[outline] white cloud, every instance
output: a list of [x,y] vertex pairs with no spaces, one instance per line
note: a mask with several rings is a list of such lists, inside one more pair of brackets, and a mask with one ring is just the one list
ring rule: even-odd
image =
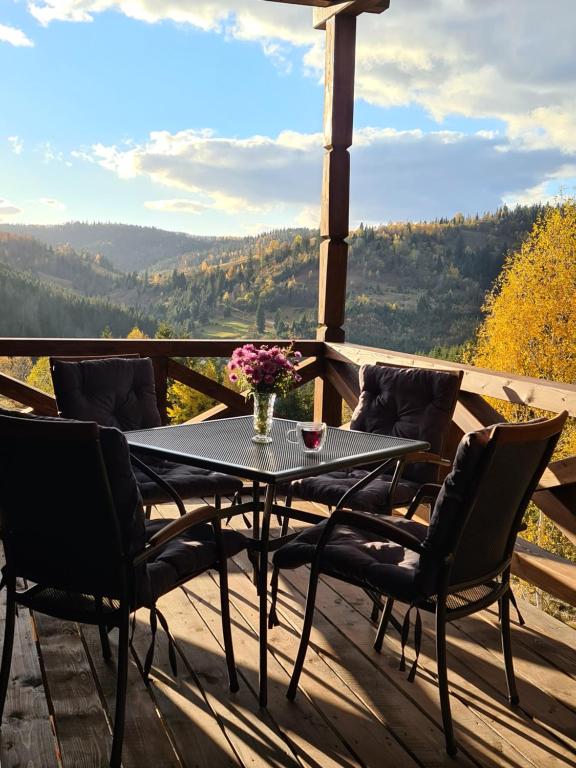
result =
[[12,152],[16,155],[20,155],[22,153],[24,144],[22,140],[17,135],[7,137],[7,141],[9,142]]
[[[259,0],[64,0],[32,0],[29,4],[29,10],[40,23],[46,25],[53,21],[91,22],[96,14],[109,10],[116,10],[131,18],[151,23],[168,20],[181,24],[187,24],[206,31],[216,31],[242,40],[261,41],[281,40],[294,45],[310,45],[317,36],[311,25],[311,10],[297,5],[281,5]],[[271,50],[271,55],[276,55],[277,51]]]
[[16,47],[32,47],[35,45],[22,30],[6,25],[0,24],[0,42],[5,42]]
[[210,207],[202,203],[187,199],[178,198],[176,199],[167,199],[148,201],[144,203],[145,208],[155,211],[177,213],[189,213],[197,215],[203,213]]
[[[467,0],[412,0],[392,3],[390,9],[381,15],[364,14],[360,17],[357,46],[356,95],[381,107],[420,105],[439,121],[450,114],[503,120],[510,137],[529,148],[559,147],[567,152],[576,152],[576,72],[573,41],[576,37],[576,3],[572,0],[554,0],[553,9],[547,9],[540,0],[510,0],[506,2]],[[63,0],[31,0],[30,11],[44,25],[54,20],[89,21],[99,12],[114,9],[136,19],[153,22],[167,19],[241,39],[261,42],[264,51],[282,66],[289,66],[285,45],[304,46],[302,64],[320,79],[323,69],[323,34],[312,29],[310,7],[257,0]]]
[[294,221],[297,226],[312,228],[318,228],[320,220],[320,205],[308,205],[303,208],[296,216]]
[[[372,221],[436,218],[458,212],[471,213],[493,210],[512,196],[533,195],[530,191],[539,185],[570,176],[574,167],[567,164],[566,155],[551,149],[523,150],[500,135],[484,132],[472,135],[450,131],[423,132],[373,128],[364,128],[356,131],[352,153],[352,217]],[[125,149],[116,146],[96,145],[93,149],[93,159],[122,179],[144,178],[165,188],[186,191],[193,199],[181,197],[149,203],[147,207],[157,210],[176,210],[188,206],[220,210],[229,215],[267,213],[293,224],[318,226],[318,207],[321,185],[322,139],[319,134],[280,133],[276,138],[257,135],[242,139],[217,137],[208,131],[187,130],[172,134],[167,131],[152,132],[148,142]]]
[[20,214],[22,211],[19,207],[15,205],[6,199],[0,198],[0,219],[7,218]]
[[61,211],[66,210],[66,205],[60,201],[53,198],[45,197],[41,197],[43,198],[38,199],[38,203],[52,209],[52,210],[56,210]]
[[230,213],[242,210],[266,210],[275,205],[285,203],[306,204],[320,189],[320,162],[322,154],[320,135],[303,135],[285,131],[275,139],[258,135],[243,139],[216,138],[208,131],[187,130],[172,134],[166,131],[153,132],[146,144],[123,150],[115,146],[96,145],[93,149],[94,156],[103,167],[116,173],[119,178],[128,179],[144,176],[163,186],[204,195],[210,206]]

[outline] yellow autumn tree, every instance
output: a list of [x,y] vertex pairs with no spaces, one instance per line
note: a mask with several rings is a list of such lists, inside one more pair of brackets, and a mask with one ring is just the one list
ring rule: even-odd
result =
[[568,383],[576,382],[576,202],[570,201],[548,210],[536,224],[518,252],[509,256],[493,290],[489,293],[484,307],[485,319],[478,333],[474,364],[504,371]]
[[[576,201],[570,200],[546,210],[518,251],[508,257],[492,291],[488,294],[484,308],[485,318],[478,332],[471,362],[477,366],[566,383],[576,383]],[[550,522],[532,513],[529,517],[529,537],[547,548],[573,558],[574,551]],[[516,421],[543,414],[524,407],[495,401],[494,406],[509,420]],[[558,458],[576,454],[576,427],[572,418],[565,428],[557,453]]]
[[[177,381],[172,381],[169,386],[168,393],[169,405],[167,410],[171,423],[181,423],[213,407],[217,402],[208,396],[195,390]],[[192,363],[191,367],[199,373],[215,381],[219,380],[217,368],[213,360],[205,360]]]

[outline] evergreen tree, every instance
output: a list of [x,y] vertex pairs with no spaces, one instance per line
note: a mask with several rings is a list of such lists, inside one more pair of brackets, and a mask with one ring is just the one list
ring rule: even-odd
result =
[[265,313],[264,308],[261,302],[259,301],[257,306],[256,317],[256,325],[257,331],[262,335],[265,331],[265,324],[266,322],[265,317]]

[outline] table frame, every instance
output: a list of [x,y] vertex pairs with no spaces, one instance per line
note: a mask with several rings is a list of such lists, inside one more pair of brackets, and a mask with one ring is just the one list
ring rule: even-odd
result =
[[[130,446],[137,449],[140,455],[147,453],[176,461],[253,480],[252,501],[232,505],[229,509],[231,515],[253,512],[253,538],[249,548],[259,553],[259,566],[255,570],[255,581],[259,598],[259,702],[262,707],[267,706],[267,652],[268,612],[267,599],[268,555],[294,536],[281,536],[270,541],[270,519],[272,514],[284,516],[288,510],[290,518],[305,522],[318,523],[322,516],[292,507],[288,508],[275,502],[278,484],[359,465],[380,465],[342,497],[338,506],[355,491],[364,486],[391,461],[396,462],[409,453],[429,450],[428,442],[372,434],[370,441],[376,445],[379,441],[394,440],[394,445],[323,460],[323,454],[306,454],[295,448],[292,455],[300,457],[300,465],[274,470],[269,468],[231,463],[217,457],[170,449],[163,445],[167,434],[183,436],[182,428],[189,427],[189,431],[201,438],[204,427],[215,430],[215,426],[238,426],[245,430],[252,421],[250,415],[187,425],[167,426],[124,433]],[[274,443],[259,446],[252,455],[264,459],[274,447]],[[287,430],[295,427],[296,421],[274,419],[276,429]],[[339,433],[336,439],[341,439],[343,430],[329,427],[325,445],[329,445],[330,434]],[[358,432],[357,442],[368,441],[368,433]],[[260,498],[260,484],[266,484],[264,503]],[[355,441],[354,432],[345,430],[350,440]]]

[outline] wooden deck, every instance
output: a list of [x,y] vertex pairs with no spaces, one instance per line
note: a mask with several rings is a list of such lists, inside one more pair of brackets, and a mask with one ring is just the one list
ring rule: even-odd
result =
[[[149,642],[148,616],[144,611],[138,613],[129,683],[124,768],[220,768],[224,766],[334,768],[344,766],[491,766],[535,768],[576,765],[576,632],[534,608],[522,603],[526,627],[513,626],[513,643],[521,704],[515,710],[507,704],[496,617],[489,610],[451,625],[449,636],[449,674],[453,714],[460,751],[455,760],[445,756],[436,683],[432,624],[426,615],[419,673],[412,685],[398,668],[401,643],[392,630],[380,655],[371,650],[374,630],[368,619],[371,605],[359,589],[325,578],[319,591],[315,625],[300,691],[294,704],[286,700],[285,693],[296,650],[307,581],[306,569],[288,573],[281,581],[279,612],[282,625],[270,632],[269,707],[263,712],[257,704],[258,615],[255,592],[247,560],[242,556],[230,562],[231,612],[241,688],[237,694],[228,694],[221,639],[217,577],[205,574],[161,601],[179,650],[179,674],[175,680],[169,668],[166,637],[159,631],[152,684],[147,690],[137,670]],[[2,729],[0,766],[89,767],[106,765],[111,740],[109,721],[114,699],[115,664],[102,662],[97,630],[69,623],[20,610],[18,615],[11,685]]]

